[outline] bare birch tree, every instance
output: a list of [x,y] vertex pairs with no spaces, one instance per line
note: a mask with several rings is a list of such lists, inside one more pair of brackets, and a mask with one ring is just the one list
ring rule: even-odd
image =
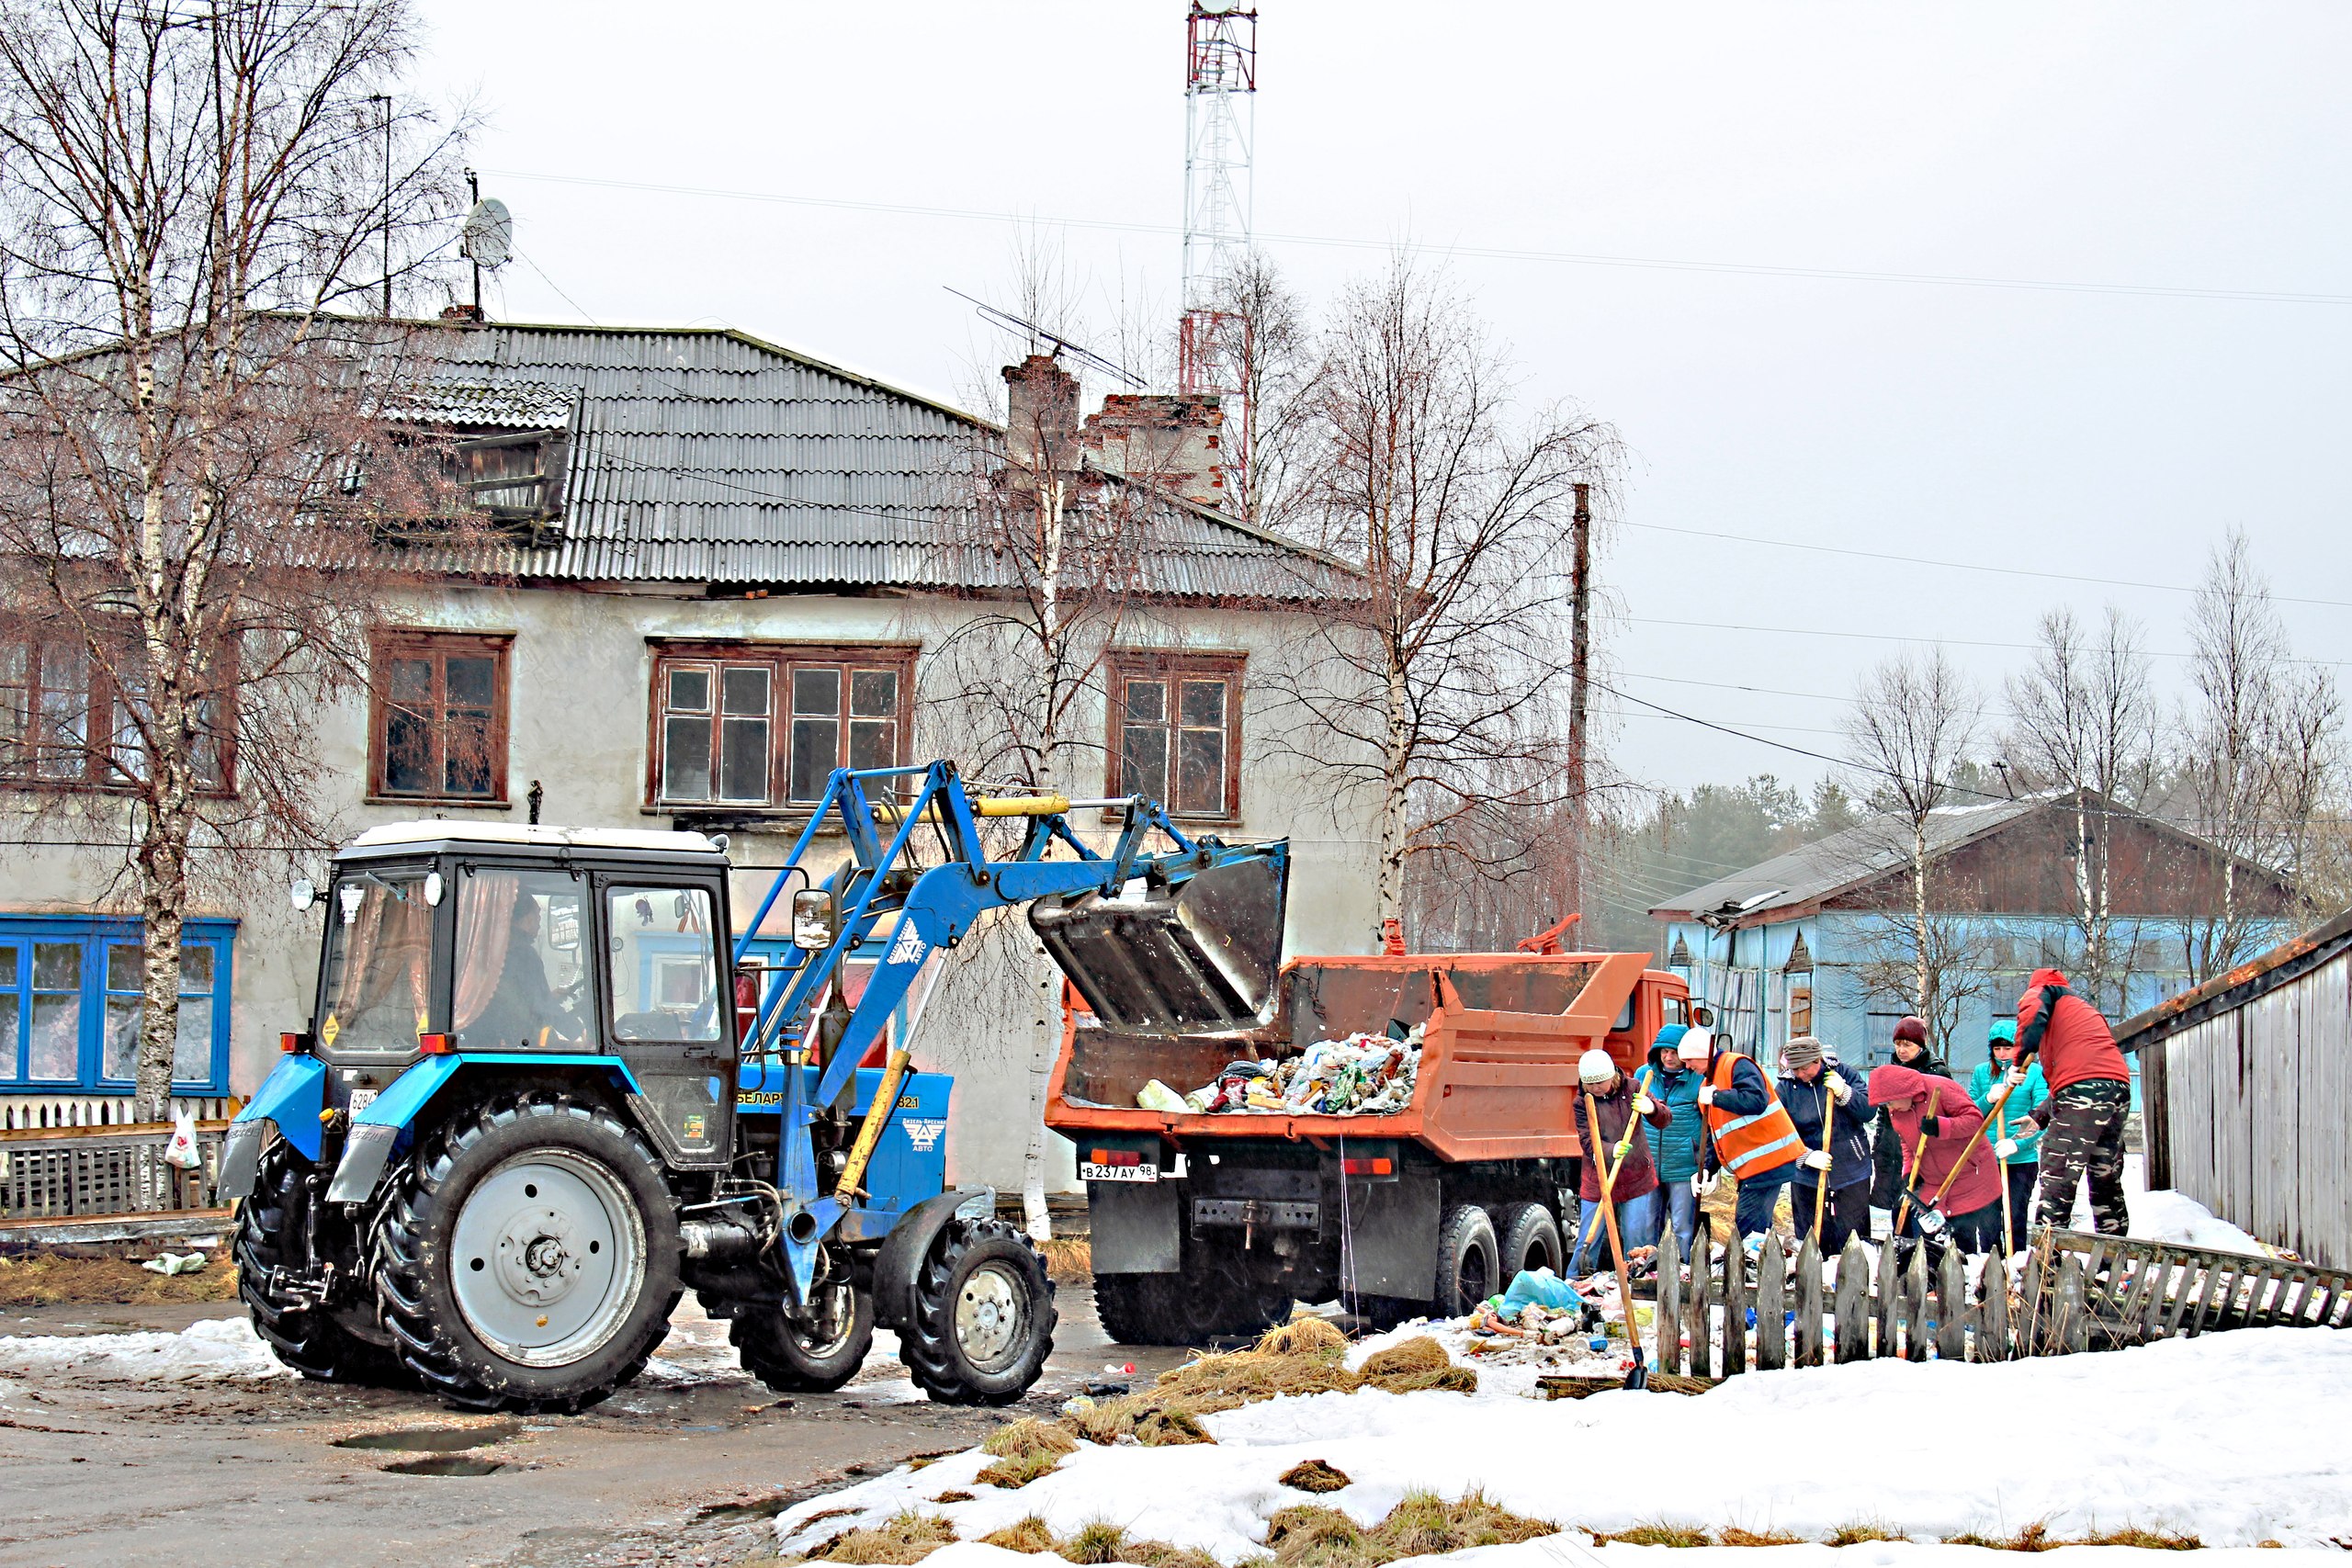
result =
[[2234,529],[2211,557],[2190,618],[2192,692],[2182,724],[2185,744],[2178,766],[2199,831],[2214,844],[2219,859],[2219,908],[2187,922],[2187,959],[2193,981],[2231,968],[2252,951],[2262,917],[2277,912],[2248,897],[2245,867],[2250,863],[2294,876],[2309,851],[2314,816],[2340,766],[2341,699],[2332,675],[2322,666],[2298,664],[2245,533]]
[[1239,366],[1247,420],[1236,442],[1228,431],[1228,447],[1238,447],[1240,482],[1232,498],[1236,513],[1253,525],[1283,532],[1297,526],[1309,502],[1316,365],[1314,331],[1305,303],[1265,254],[1252,251],[1244,268],[1227,282],[1221,302],[1226,324],[1241,341],[1227,347],[1228,362]]
[[1883,662],[1863,677],[1845,722],[1848,761],[1871,796],[1884,805],[1882,824],[1885,847],[1900,856],[1908,909],[1861,968],[1866,989],[1903,998],[1946,1047],[1962,1002],[1984,987],[1984,947],[1965,919],[1939,910],[1932,819],[1955,798],[1954,774],[1976,749],[1983,702],[1973,684],[1939,647],[1924,653],[1903,652]]
[[1483,836],[1456,827],[1491,807],[1532,813],[1564,798],[1566,772],[1563,675],[1571,661],[1561,604],[1568,523],[1577,483],[1609,494],[1622,450],[1612,427],[1563,404],[1519,414],[1510,367],[1450,285],[1399,254],[1384,276],[1349,288],[1322,331],[1312,401],[1314,451],[1306,517],[1316,544],[1363,574],[1363,592],[1327,605],[1289,662],[1269,661],[1263,682],[1284,710],[1281,740],[1345,788],[1372,792],[1378,826],[1378,920],[1401,917],[1408,863],[1419,855],[1445,856],[1465,874],[1492,869]]
[[2148,660],[2136,624],[2110,605],[2096,636],[2087,635],[2070,608],[2052,609],[2040,622],[2036,652],[2028,668],[2007,682],[2013,720],[2007,745],[2010,756],[2038,784],[2067,792],[2074,819],[2072,873],[2075,899],[2072,916],[2078,939],[2077,976],[2102,998],[2124,986],[2138,942],[2118,939],[2113,908],[2108,811],[2140,806],[2154,784],[2157,763],[2157,713]]
[[315,832],[311,715],[356,676],[372,593],[377,519],[420,504],[424,471],[382,448],[382,397],[404,374],[388,330],[336,330],[326,312],[369,297],[386,275],[410,278],[446,234],[457,188],[450,134],[394,92],[415,41],[406,0],[243,0],[235,6],[131,0],[21,0],[0,6],[0,765],[14,786],[79,803],[124,839],[144,931],[144,998],[135,1056],[135,1116],[159,1120],[169,1104],[178,1021],[182,923],[199,848],[243,849]]

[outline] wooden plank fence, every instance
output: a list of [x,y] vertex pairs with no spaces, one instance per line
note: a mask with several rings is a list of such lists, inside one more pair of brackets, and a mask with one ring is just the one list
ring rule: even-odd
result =
[[1951,1247],[1939,1253],[1888,1239],[1872,1247],[1856,1237],[1835,1260],[1825,1260],[1809,1238],[1791,1260],[1780,1237],[1767,1235],[1752,1287],[1736,1247],[1684,1276],[1678,1245],[1670,1228],[1659,1245],[1653,1366],[1663,1373],[1705,1378],[1882,1358],[1990,1361],[2106,1348],[2244,1326],[2352,1326],[2352,1274],[2283,1258],[2257,1258],[2169,1244],[2043,1229],[2035,1233],[2018,1289],[1997,1258],[1978,1265]]
[[151,1179],[164,1197],[163,1213],[216,1208],[220,1143],[230,1122],[216,1120],[197,1122],[199,1166],[184,1171],[162,1158],[174,1129],[166,1122],[0,1130],[0,1220],[58,1219],[140,1213],[139,1195]]

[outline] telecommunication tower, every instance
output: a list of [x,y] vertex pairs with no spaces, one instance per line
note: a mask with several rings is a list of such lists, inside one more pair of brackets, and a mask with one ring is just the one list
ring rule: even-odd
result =
[[1187,23],[1186,147],[1182,265],[1182,314],[1179,345],[1179,391],[1238,400],[1237,427],[1224,440],[1233,495],[1245,496],[1250,409],[1246,400],[1249,323],[1232,311],[1230,284],[1241,275],[1250,249],[1251,177],[1257,55],[1257,11],[1241,8],[1247,0],[1189,0]]

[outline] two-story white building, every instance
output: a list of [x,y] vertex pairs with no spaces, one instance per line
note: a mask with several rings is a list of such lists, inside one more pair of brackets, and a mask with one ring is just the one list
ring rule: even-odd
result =
[[[925,696],[931,659],[1001,587],[968,552],[936,548],[942,503],[992,432],[975,416],[732,331],[457,323],[443,329],[436,367],[401,417],[459,435],[477,499],[496,508],[508,541],[489,558],[415,558],[425,570],[372,651],[371,696],[316,716],[328,807],[343,831],[417,817],[726,831],[739,868],[775,867],[833,767],[918,761],[956,745]],[[1159,794],[1182,819],[1227,838],[1294,837],[1287,952],[1362,952],[1372,944],[1373,853],[1368,816],[1270,740],[1251,665],[1282,649],[1350,579],[1343,566],[1218,513],[1212,471],[1155,490],[1136,598],[1083,723],[1100,737],[1101,792]],[[0,802],[14,824],[0,852],[0,1121],[19,1127],[125,1121],[138,1008],[138,924],[123,881],[103,780],[9,779],[0,761]],[[279,1033],[311,1018],[321,912],[296,913],[283,889],[293,875],[322,876],[322,855],[276,867],[198,868],[206,891],[188,929],[178,1078],[183,1096],[216,1112],[266,1073]],[[1030,1064],[1044,1010],[1033,997],[926,1021],[918,1055],[957,1077],[952,1175],[1016,1184],[1032,1120]],[[103,704],[69,646],[0,649],[0,709],[27,718]],[[32,795],[17,784],[87,792],[71,813],[34,815]],[[1027,394],[1076,400],[1059,369],[1033,359]],[[738,918],[747,918],[768,877],[745,868],[736,882]],[[1111,456],[1155,410],[1125,399]],[[1194,466],[1216,456],[1194,418],[1182,446]]]

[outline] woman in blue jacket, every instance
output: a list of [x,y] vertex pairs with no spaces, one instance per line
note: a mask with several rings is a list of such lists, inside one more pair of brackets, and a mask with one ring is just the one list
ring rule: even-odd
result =
[[1687,1031],[1681,1024],[1662,1027],[1647,1055],[1655,1073],[1650,1090],[1653,1099],[1672,1114],[1668,1125],[1647,1128],[1664,1195],[1656,1211],[1659,1219],[1658,1235],[1670,1223],[1684,1258],[1689,1259],[1697,1232],[1698,1199],[1692,1184],[1701,1168],[1701,1154],[1705,1134],[1697,1098],[1702,1078],[1684,1066],[1677,1049]]
[[[2037,1122],[2024,1120],[2047,1106],[2052,1099],[2038,1059],[2029,1066],[2023,1082],[2011,1092],[2002,1110],[2002,1125],[1987,1134],[2003,1164],[2009,1198],[2008,1253],[2026,1247],[2038,1181],[2041,1131]],[[1967,1089],[1972,1100],[1989,1115],[2002,1091],[2005,1077],[2014,1065],[2018,1043],[2016,1021],[2003,1017],[1993,1023],[1988,1043],[1992,1060],[1975,1068]]]

